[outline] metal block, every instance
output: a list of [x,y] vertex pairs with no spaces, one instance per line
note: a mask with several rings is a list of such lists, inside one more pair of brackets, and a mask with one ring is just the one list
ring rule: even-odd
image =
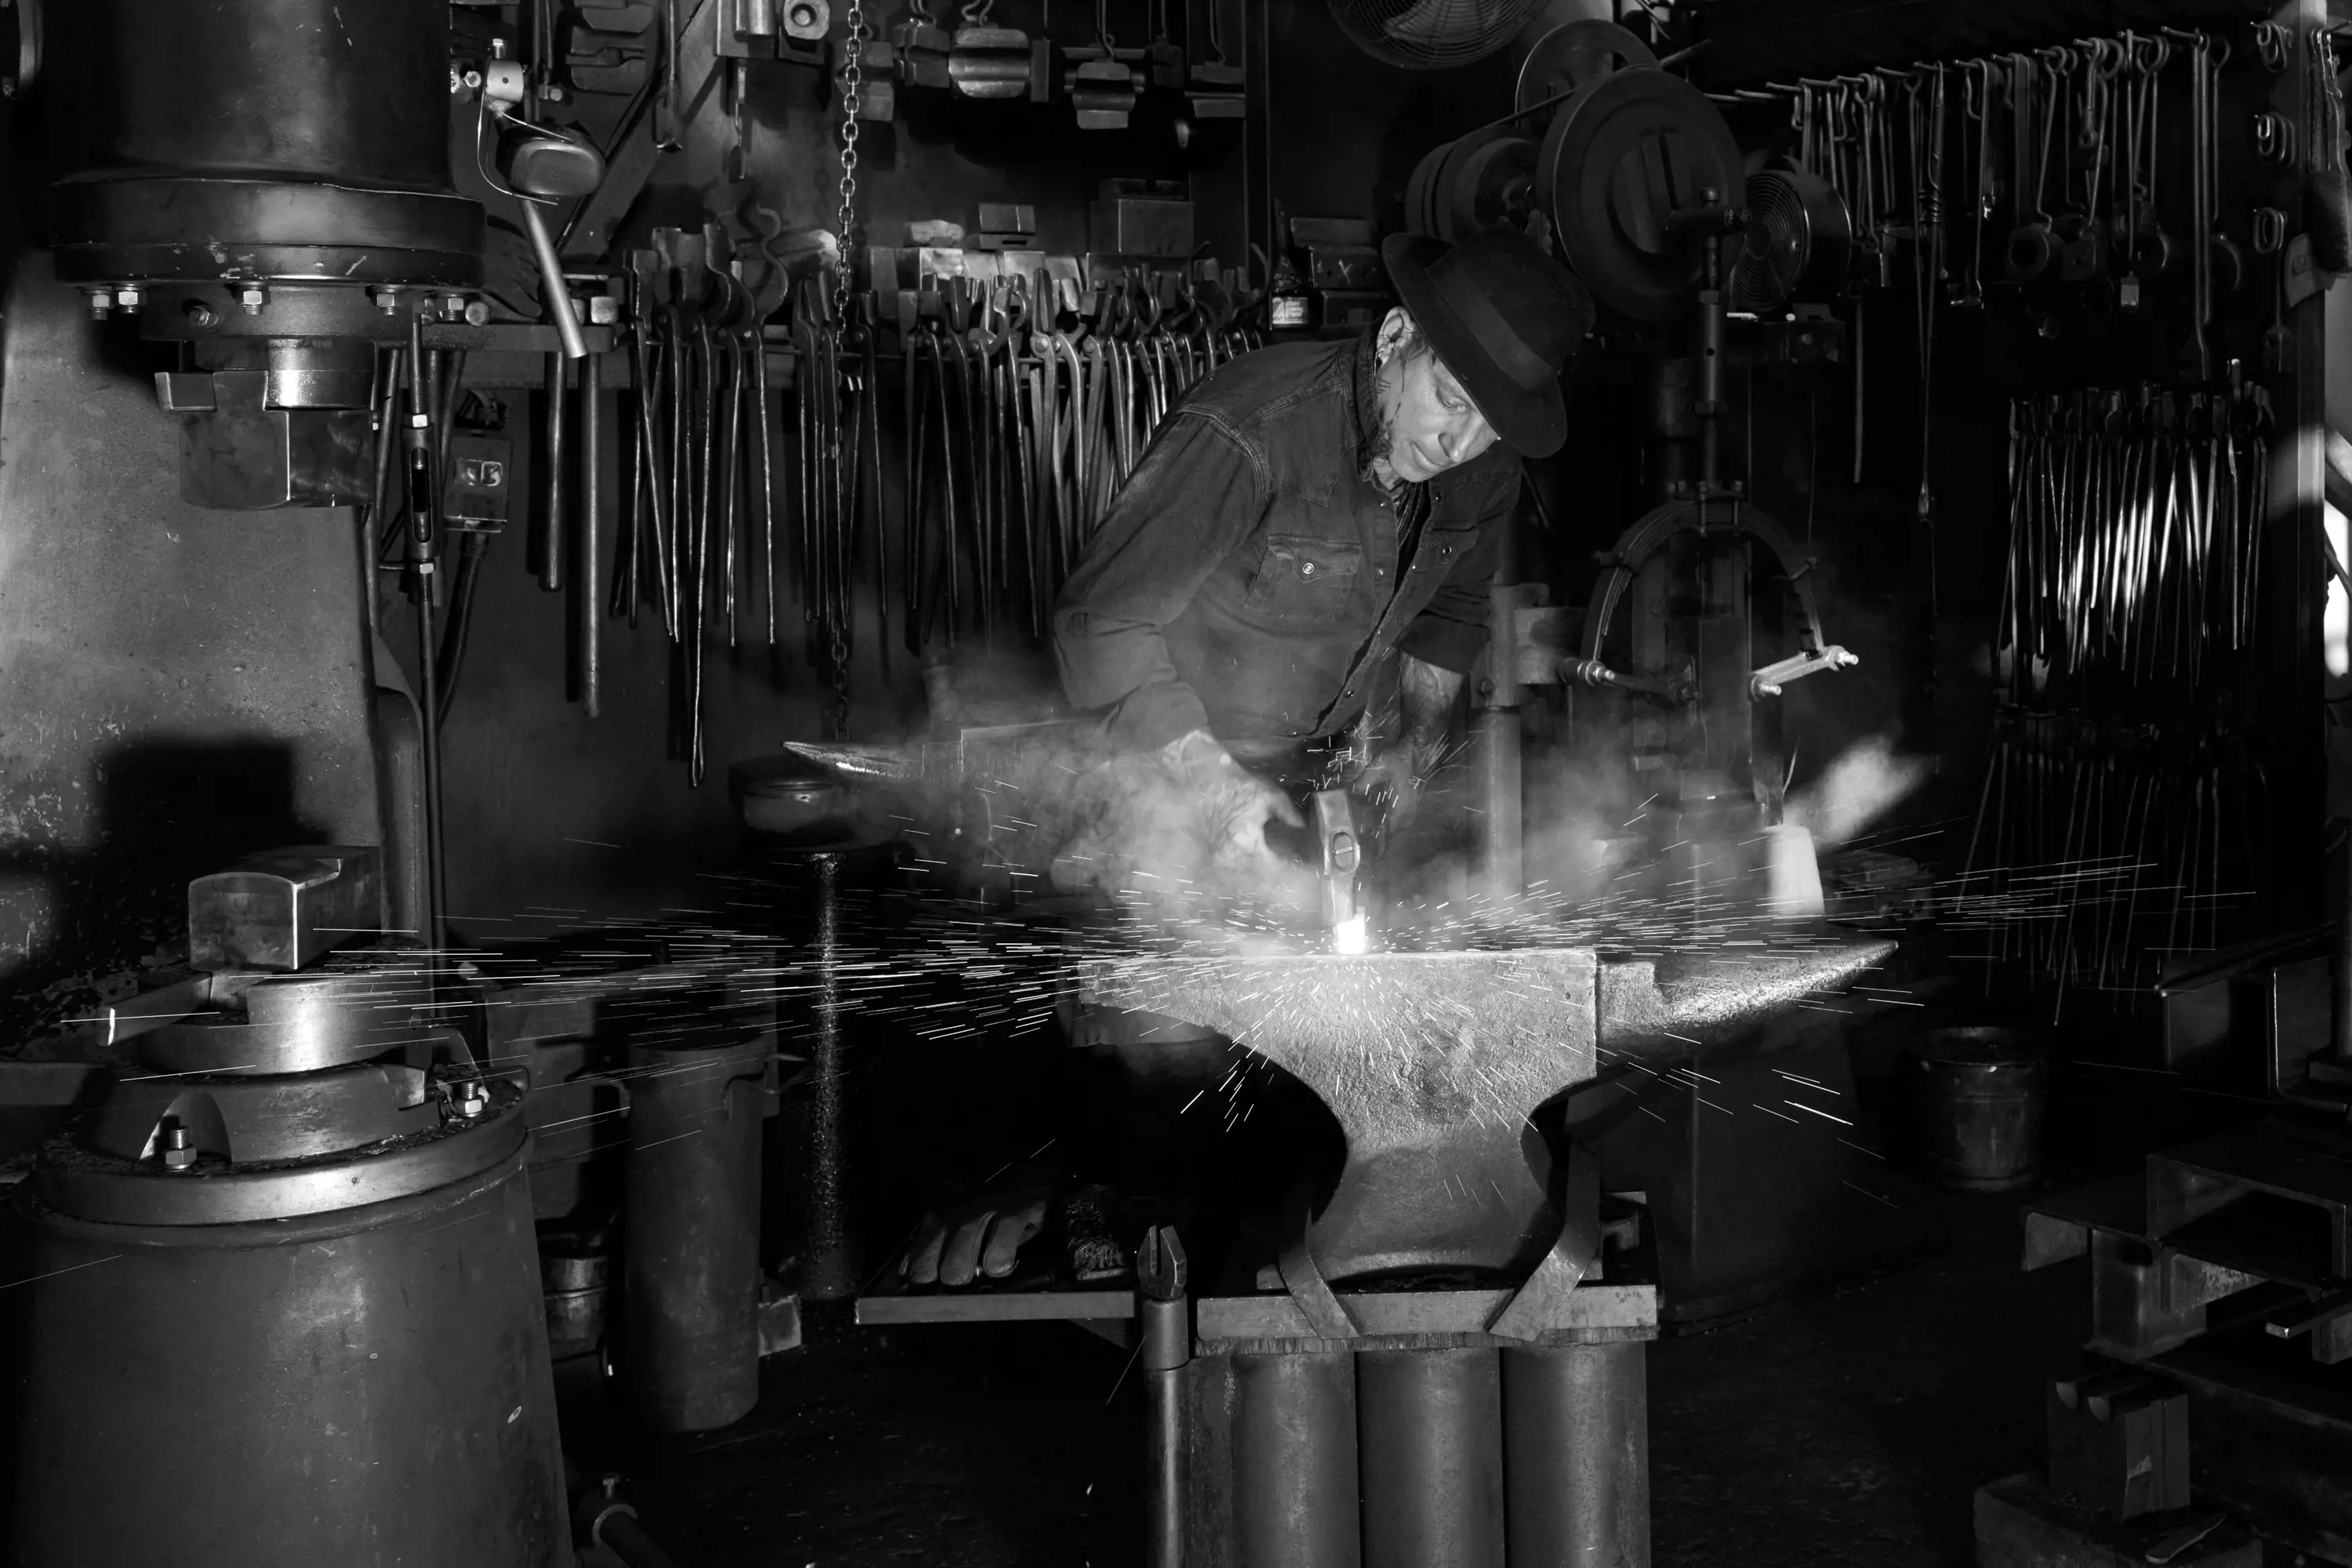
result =
[[1369,219],[1295,216],[1289,219],[1290,243],[1297,246],[1353,247],[1370,249],[1376,248],[1377,236],[1376,226]]
[[498,532],[509,518],[514,476],[511,441],[506,437],[463,435],[450,437],[447,471],[445,476],[444,516],[451,523],[484,532]]
[[[1486,1331],[1517,1291],[1511,1288],[1472,1289],[1338,1293],[1338,1300],[1361,1333],[1352,1343],[1361,1347],[1425,1340],[1430,1336],[1465,1337],[1479,1342],[1504,1343]],[[1654,1338],[1658,1322],[1658,1292],[1654,1282],[1580,1284],[1567,1297],[1537,1338],[1543,1342],[1593,1342]],[[1295,1342],[1303,1346],[1321,1343],[1299,1302],[1287,1294],[1202,1299],[1196,1305],[1195,1332],[1205,1351],[1221,1344]]]
[[982,203],[977,205],[977,226],[982,233],[1033,235],[1037,232],[1036,209],[1033,204]]
[[2147,1224],[2151,1237],[2166,1237],[2230,1205],[2244,1204],[2291,1219],[2295,1210],[2311,1210],[2309,1244],[2260,1263],[2200,1244],[2192,1249],[2273,1278],[2308,1278],[2298,1271],[2322,1270],[2328,1279],[2352,1278],[2352,1145],[2279,1123],[2251,1132],[2216,1135],[2148,1157]]
[[758,1312],[759,1354],[761,1359],[801,1347],[803,1337],[799,1296],[771,1279],[763,1282]]
[[883,1288],[858,1296],[856,1307],[856,1321],[866,1326],[943,1322],[1057,1321],[1094,1322],[1129,1320],[1135,1315],[1135,1294],[1132,1289],[900,1292]]
[[192,879],[188,890],[189,963],[195,968],[214,971],[241,969],[291,971],[309,965],[334,949],[381,933],[381,852],[373,847],[297,846],[248,857],[225,870]]
[[2174,1279],[2175,1255],[2137,1237],[2095,1229],[2090,1233],[2092,1345],[2102,1352],[2134,1361],[2152,1356],[2205,1332],[2207,1306],[2217,1298],[2223,1280],[2195,1270],[2179,1279]]
[[2054,1497],[2039,1478],[2022,1473],[1990,1483],[1975,1493],[1974,1522],[1978,1568],[2144,1568],[2151,1550],[2166,1549],[2170,1568],[2262,1568],[2263,1543],[2243,1529],[2209,1515],[2189,1520],[2190,1526],[2209,1529],[2176,1547],[2183,1525],[2176,1520],[2145,1519],[2120,1525],[2065,1499]]
[[1383,288],[1351,289],[1326,289],[1316,293],[1318,325],[1328,328],[1369,326],[1386,314],[1394,302],[1393,297]]
[[1308,247],[1309,276],[1314,286],[1322,289],[1356,289],[1386,292],[1386,271],[1377,248],[1370,247],[1325,245]]
[[274,408],[267,405],[268,371],[251,370],[213,373],[214,405],[210,411],[182,413],[180,499],[194,507],[244,510],[354,505],[366,498],[373,479],[367,459],[373,439],[367,410]]
[[2134,1367],[2104,1371],[2081,1379],[2053,1379],[2049,1386],[2046,1406],[2051,1489],[2123,1522],[2148,1513],[2186,1507],[2190,1502],[2188,1395],[2179,1387]]
[[2299,1374],[2273,1356],[2215,1336],[2172,1351],[2152,1362],[2151,1368],[2182,1385],[2189,1394],[2190,1439],[2196,1450],[2195,1486],[2200,1506],[2229,1510],[2273,1542],[2336,1563],[2352,1563],[2352,1408],[2329,1375]]
[[1195,245],[1194,204],[1180,196],[1118,193],[1107,195],[1091,205],[1089,237],[1093,250],[1123,256],[1181,258],[1191,256]]

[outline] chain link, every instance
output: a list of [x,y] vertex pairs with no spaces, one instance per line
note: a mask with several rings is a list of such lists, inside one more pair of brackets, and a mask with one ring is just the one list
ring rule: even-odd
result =
[[830,647],[833,702],[831,716],[832,740],[847,741],[850,715],[848,680],[850,656],[844,626],[836,617],[831,630]]
[[862,105],[863,58],[868,30],[863,0],[850,0],[846,13],[847,29],[842,74],[842,151],[839,185],[838,237],[834,282],[836,320],[847,321],[851,274],[849,259],[856,221],[855,205],[857,188],[858,142],[860,134],[858,116]]

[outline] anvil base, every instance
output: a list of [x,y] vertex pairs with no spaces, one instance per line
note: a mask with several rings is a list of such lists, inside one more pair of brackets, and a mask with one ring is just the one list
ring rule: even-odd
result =
[[1181,1382],[1187,1435],[1183,1563],[1233,1568],[1645,1568],[1649,1561],[1645,1342],[1656,1332],[1655,1285],[1622,1279],[1578,1287],[1536,1342],[1497,1340],[1481,1331],[1508,1290],[1341,1292],[1340,1300],[1365,1332],[1351,1342],[1318,1340],[1287,1296],[1208,1298],[1196,1302],[1197,1347]]

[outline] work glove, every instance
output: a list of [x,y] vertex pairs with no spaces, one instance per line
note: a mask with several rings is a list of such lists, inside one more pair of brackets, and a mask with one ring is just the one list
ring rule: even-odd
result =
[[1129,1267],[1125,1253],[1111,1233],[1113,1199],[1108,1187],[1083,1186],[1056,1204],[1056,1179],[1051,1172],[1024,1166],[1007,1173],[979,1193],[927,1213],[898,1258],[897,1272],[908,1285],[965,1288],[977,1279],[1002,1279],[1012,1276],[1021,1265],[1023,1248],[1056,1227],[1070,1276],[1082,1284],[1117,1277]]

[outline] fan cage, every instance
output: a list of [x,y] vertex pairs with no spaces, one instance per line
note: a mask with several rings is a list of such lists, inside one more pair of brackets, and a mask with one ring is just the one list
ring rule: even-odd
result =
[[1732,265],[1728,289],[1730,308],[1746,310],[1770,310],[1789,301],[1803,275],[1812,241],[1810,218],[1802,197],[1790,182],[1765,172],[1749,177],[1746,193],[1752,227],[1760,228],[1769,238],[1762,257],[1758,256],[1751,245],[1744,242]]
[[1350,40],[1372,58],[1406,69],[1433,69],[1465,64],[1490,56],[1510,43],[1542,7],[1546,0],[1331,0],[1331,14]]

